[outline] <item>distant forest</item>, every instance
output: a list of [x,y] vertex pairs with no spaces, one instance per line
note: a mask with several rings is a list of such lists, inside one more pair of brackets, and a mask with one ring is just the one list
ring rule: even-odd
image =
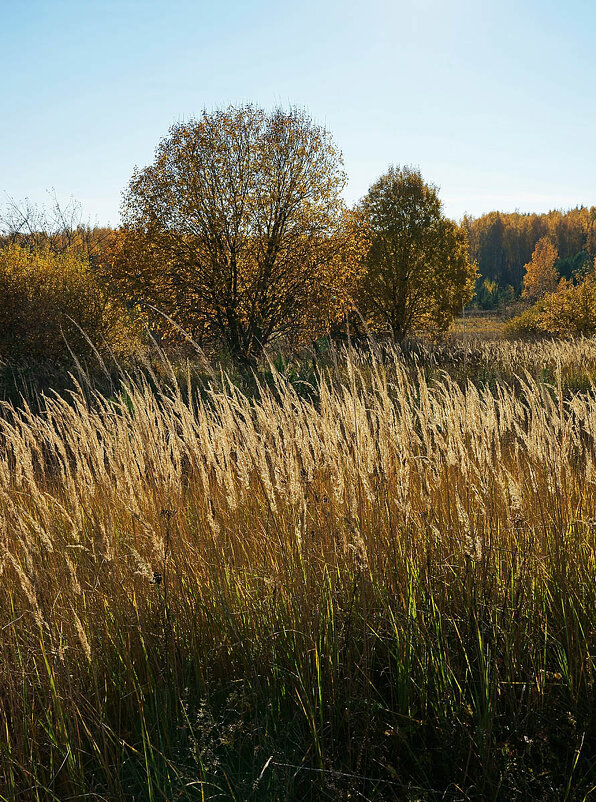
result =
[[480,276],[477,282],[476,294],[472,304],[485,309],[490,309],[511,301],[520,294],[526,266],[539,239],[547,235],[558,249],[558,259],[555,265],[560,276],[573,281],[581,277],[592,264],[596,254],[596,206],[575,208],[567,212],[551,211],[545,214],[527,214],[492,212],[478,218],[466,216],[462,222],[468,233],[470,256],[477,262]]

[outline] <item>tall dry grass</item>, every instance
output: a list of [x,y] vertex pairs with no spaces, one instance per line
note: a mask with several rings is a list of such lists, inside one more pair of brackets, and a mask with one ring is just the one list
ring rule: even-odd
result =
[[522,373],[524,346],[502,345],[501,361],[517,360],[521,373],[512,383],[495,380],[480,387],[426,369],[423,352],[407,364],[400,353],[346,353],[329,371],[321,371],[309,397],[278,374],[251,399],[229,382],[196,395],[176,383],[160,392],[132,378],[118,400],[76,391],[69,399],[47,398],[43,413],[6,406],[0,422],[0,799],[221,799],[254,800],[353,799],[584,799],[596,782],[594,695],[596,633],[596,393],[583,372],[589,390],[564,391],[563,378],[596,352],[590,343],[550,345],[557,386]]

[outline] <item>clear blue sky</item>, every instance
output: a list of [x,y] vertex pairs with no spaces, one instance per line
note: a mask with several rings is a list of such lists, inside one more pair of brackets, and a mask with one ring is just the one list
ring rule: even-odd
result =
[[53,187],[61,198],[78,198],[89,221],[118,224],[120,196],[135,166],[150,163],[155,146],[171,124],[207,109],[250,101],[269,108],[279,104],[305,106],[314,118],[329,128],[343,153],[349,179],[346,200],[357,200],[390,163],[418,165],[426,179],[438,185],[448,214],[459,219],[465,211],[477,215],[492,209],[534,211],[596,204],[596,0],[305,0],[160,0],[0,0],[0,70],[2,111],[0,118],[0,204],[6,195],[42,201]]

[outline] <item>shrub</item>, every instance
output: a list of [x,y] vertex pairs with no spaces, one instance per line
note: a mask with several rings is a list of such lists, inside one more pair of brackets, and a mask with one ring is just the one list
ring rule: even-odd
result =
[[127,353],[134,347],[137,337],[134,325],[124,307],[112,298],[96,277],[86,261],[73,253],[54,254],[48,249],[31,249],[14,244],[0,250],[0,296],[2,303],[0,310],[0,358],[12,360],[33,359],[67,360],[71,351],[78,356],[89,355],[91,350],[90,340],[100,352],[113,352],[117,357]]
[[549,293],[519,316],[510,321],[506,328],[506,333],[511,336],[538,335],[549,335],[562,337],[582,335],[590,336],[596,333],[596,276],[592,273],[577,286],[562,280],[556,292]]

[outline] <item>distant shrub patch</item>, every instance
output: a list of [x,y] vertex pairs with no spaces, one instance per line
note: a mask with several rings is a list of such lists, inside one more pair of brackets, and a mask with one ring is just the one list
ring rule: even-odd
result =
[[120,357],[132,349],[137,337],[134,326],[125,308],[108,294],[95,276],[87,261],[72,253],[54,254],[48,250],[32,249],[16,245],[9,245],[0,251],[0,358],[14,360],[43,358],[58,361],[69,358],[70,350],[78,356],[84,356],[92,351],[89,339],[100,352],[112,352]]
[[562,280],[556,292],[548,293],[535,304],[510,322],[506,328],[506,334],[514,337],[528,335],[548,335],[562,337],[582,335],[591,336],[596,333],[596,276],[592,273],[577,286]]

